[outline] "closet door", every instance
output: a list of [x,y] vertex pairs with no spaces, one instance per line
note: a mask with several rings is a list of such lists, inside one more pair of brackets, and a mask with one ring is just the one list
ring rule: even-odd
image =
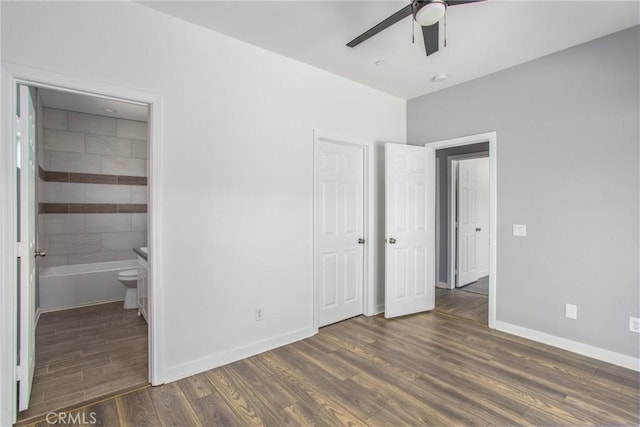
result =
[[364,147],[319,139],[316,145],[315,200],[315,240],[316,302],[317,326],[322,327],[363,313],[364,258]]

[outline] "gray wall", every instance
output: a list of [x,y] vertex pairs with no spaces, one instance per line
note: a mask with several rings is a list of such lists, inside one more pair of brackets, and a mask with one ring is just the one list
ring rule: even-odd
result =
[[[555,335],[638,358],[640,336],[629,331],[628,318],[639,314],[639,124],[640,27],[636,27],[464,84],[411,100],[408,104],[408,142],[414,144],[497,130],[498,207],[497,300],[497,320]],[[528,237],[518,238],[510,236],[513,223],[527,224]],[[564,317],[565,302],[578,305],[578,320],[571,320]]]

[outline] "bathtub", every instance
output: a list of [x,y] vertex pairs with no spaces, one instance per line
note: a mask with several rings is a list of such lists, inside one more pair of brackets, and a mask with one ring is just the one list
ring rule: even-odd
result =
[[44,312],[115,301],[123,300],[126,290],[124,286],[117,280],[117,273],[124,270],[137,268],[137,260],[128,260],[49,267],[43,269],[39,277],[39,293],[40,311]]

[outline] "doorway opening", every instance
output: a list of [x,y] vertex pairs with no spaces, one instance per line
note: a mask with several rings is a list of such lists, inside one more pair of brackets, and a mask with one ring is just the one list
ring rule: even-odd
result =
[[452,202],[450,208],[452,215],[449,227],[449,235],[452,236],[450,256],[450,271],[455,280],[450,280],[450,288],[456,288],[462,291],[470,292],[488,296],[489,270],[489,162],[487,153],[480,153],[481,157],[475,157],[452,160],[452,168],[451,181],[453,185],[449,188],[453,193],[450,198]]
[[[26,174],[25,159],[16,159],[20,166],[17,217],[19,224],[33,222],[35,227],[19,234],[19,242],[27,239],[33,243],[34,250],[20,251],[18,264],[33,264],[34,276],[19,274],[18,291],[19,342],[18,423],[37,421],[53,410],[78,406],[149,384],[150,373],[149,352],[150,323],[147,273],[150,260],[147,248],[149,201],[149,128],[150,106],[139,102],[105,97],[33,84],[18,86],[19,124],[28,116],[31,123],[28,142],[21,139],[26,130],[20,125],[17,136],[19,154],[28,144],[32,148],[31,175]],[[23,188],[28,183],[34,191],[31,198]],[[31,105],[31,113],[23,107]]]
[[493,328],[495,324],[496,268],[495,256],[496,252],[496,134],[494,132],[426,144],[436,149],[436,293],[435,310],[471,319]]

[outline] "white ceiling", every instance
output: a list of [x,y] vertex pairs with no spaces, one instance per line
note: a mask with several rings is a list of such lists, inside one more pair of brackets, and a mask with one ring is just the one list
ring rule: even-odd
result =
[[[43,88],[38,88],[41,98],[43,106],[53,108],[104,116],[138,121],[147,122],[148,118],[148,106],[120,101],[96,96],[62,91]],[[104,108],[115,110],[114,112],[105,111]]]
[[[420,28],[416,25],[415,45],[411,43],[412,23],[410,18],[405,19],[354,48],[345,47],[347,42],[408,4],[405,0],[383,1],[299,1],[210,1],[141,1],[148,7],[309,64],[405,99],[409,99],[483,76],[639,24],[640,13],[638,0],[614,1],[575,0],[571,1],[541,0],[490,0],[478,3],[449,7],[447,14],[447,48],[441,46],[439,52],[426,58]],[[430,78],[439,73],[447,73],[450,79],[443,83],[432,82]],[[375,66],[377,60],[384,60],[384,66]]]

